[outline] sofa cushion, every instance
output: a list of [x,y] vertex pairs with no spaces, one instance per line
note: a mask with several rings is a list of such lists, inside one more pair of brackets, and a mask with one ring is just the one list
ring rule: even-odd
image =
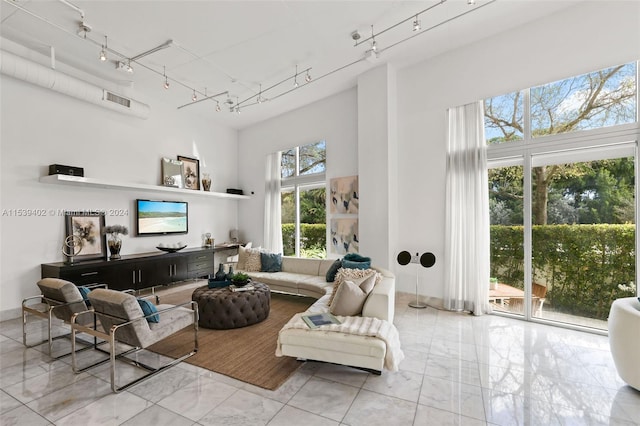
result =
[[381,280],[381,276],[374,270],[370,269],[362,270],[364,269],[356,269],[340,268],[336,275],[336,279],[334,283],[332,294],[329,301],[329,306],[334,298],[338,288],[343,281],[349,280],[353,282],[359,286],[367,278],[373,274],[376,278],[374,286]]
[[251,248],[246,248],[242,246],[238,246],[238,259],[236,268],[239,270],[245,270],[245,267],[247,259],[248,259],[251,252]]
[[285,256],[282,263],[282,271],[308,275],[319,275],[319,271],[321,260],[319,259],[312,259],[291,257]]
[[[331,314],[341,316],[353,316],[360,315],[367,296],[367,293],[352,281],[346,280],[340,284],[337,290],[330,306],[330,310]],[[373,280],[374,276],[370,276],[369,280]]]
[[282,255],[278,253],[274,253],[260,252],[261,268],[261,272],[280,272],[282,268]]
[[249,249],[249,255],[246,260],[244,267],[244,270],[248,272],[256,272],[261,271],[261,254],[260,250],[256,249]]
[[370,261],[362,262],[351,261],[346,259],[343,259],[341,265],[342,268],[353,269],[368,269],[372,266]]
[[335,260],[327,271],[325,275],[326,281],[329,282],[334,282],[337,272],[342,266],[342,259],[339,259]]

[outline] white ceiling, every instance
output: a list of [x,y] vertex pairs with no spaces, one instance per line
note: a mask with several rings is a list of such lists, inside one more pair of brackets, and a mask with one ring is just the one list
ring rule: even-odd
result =
[[[127,96],[152,104],[165,101],[176,108],[189,103],[180,112],[199,114],[223,124],[239,129],[275,116],[354,86],[358,74],[388,61],[400,68],[526,23],[575,4],[580,0],[477,0],[475,5],[468,5],[466,0],[426,1],[297,0],[227,1],[202,0],[198,1],[127,1],[1,0],[1,37],[47,55],[53,45],[57,60],[89,73],[113,84],[121,85]],[[357,29],[365,40],[370,36],[372,24],[376,34],[406,19],[408,21],[377,36],[376,40],[381,53],[375,61],[363,60],[371,45],[367,42],[355,47],[350,34]],[[190,104],[194,88],[200,98],[227,91],[235,105],[236,98],[241,102],[241,114],[231,113],[227,107],[216,113],[216,101],[207,100]],[[131,63],[135,71],[132,75],[116,69],[117,52],[129,59],[164,43],[173,39],[173,45]],[[80,12],[69,5],[76,5],[84,14],[84,22],[92,28],[85,38],[76,35],[81,19]],[[103,64],[98,59],[104,35],[108,35],[109,61]],[[300,71],[311,68],[312,81],[307,85],[302,72],[297,79],[299,87],[294,90],[295,65]],[[414,15],[430,7],[434,8],[418,16],[424,29],[416,34],[411,30]],[[270,101],[255,104],[260,85],[264,89],[286,80],[262,95]],[[163,66],[171,84],[169,91],[163,88]],[[352,66],[332,72],[354,61]],[[224,107],[224,95],[217,98]]]

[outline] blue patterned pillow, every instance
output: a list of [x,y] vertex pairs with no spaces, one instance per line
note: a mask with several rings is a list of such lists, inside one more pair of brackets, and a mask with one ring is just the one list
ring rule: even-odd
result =
[[156,313],[156,315],[151,316],[145,319],[150,323],[159,323],[159,316],[158,311],[156,307],[151,301],[143,299],[138,299],[138,302],[145,316],[152,315],[150,314]]
[[77,287],[82,297],[84,302],[85,302],[86,306],[90,306],[91,304],[88,298],[88,294],[90,293],[91,289],[85,286],[79,286]]
[[345,258],[342,262],[342,266],[343,268],[352,269],[369,269],[371,266],[371,261],[352,261],[348,260]]
[[342,261],[341,259],[337,259],[331,266],[328,270],[326,274],[326,281],[329,282],[334,282],[337,272],[342,266]]
[[260,252],[261,268],[261,272],[280,272],[282,268],[282,255],[280,254]]

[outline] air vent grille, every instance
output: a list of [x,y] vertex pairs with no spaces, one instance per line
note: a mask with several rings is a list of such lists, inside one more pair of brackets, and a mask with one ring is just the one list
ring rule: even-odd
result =
[[123,106],[127,108],[130,108],[131,102],[131,100],[117,95],[107,91],[106,94],[106,100],[116,103]]

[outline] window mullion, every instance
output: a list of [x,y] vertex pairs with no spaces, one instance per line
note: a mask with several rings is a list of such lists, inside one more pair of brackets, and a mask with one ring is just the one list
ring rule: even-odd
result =
[[531,91],[528,87],[527,89],[523,90],[523,109],[524,107],[523,116],[523,135],[525,144],[530,143],[532,139],[531,122],[531,99],[530,95]]

